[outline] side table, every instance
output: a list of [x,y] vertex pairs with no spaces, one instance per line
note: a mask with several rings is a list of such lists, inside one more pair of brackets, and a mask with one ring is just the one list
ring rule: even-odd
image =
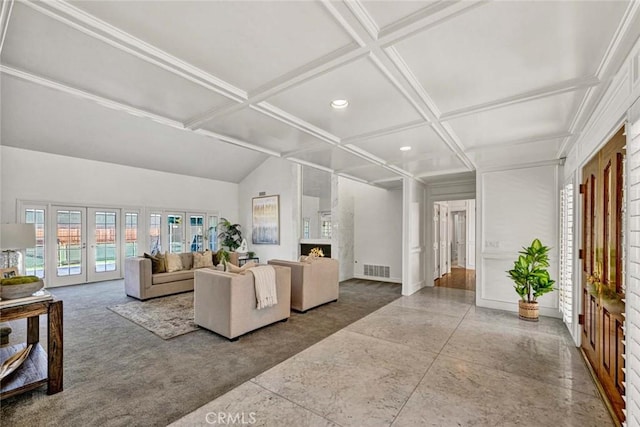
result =
[[238,261],[239,267],[243,266],[245,264],[250,261],[254,261],[257,263],[259,263],[259,257],[250,257],[252,258],[246,257],[248,258],[239,258]]
[[[48,386],[47,392],[50,396],[63,390],[63,302],[54,298],[53,300],[30,302],[6,308],[0,308],[0,321],[8,321],[27,318],[27,339],[26,344],[19,344],[0,348],[0,363],[3,362],[16,352],[32,343],[33,347],[28,357],[17,370],[2,380],[0,387],[0,400],[37,388],[45,384]],[[47,349],[46,353],[39,341],[39,315],[47,315],[48,324]]]

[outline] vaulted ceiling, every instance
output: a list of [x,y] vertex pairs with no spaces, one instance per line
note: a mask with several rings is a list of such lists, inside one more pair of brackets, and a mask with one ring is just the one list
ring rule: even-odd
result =
[[[4,0],[0,18],[2,130],[0,144],[10,146],[229,181],[238,182],[269,156],[278,156],[387,188],[397,186],[404,175],[427,181],[435,177],[508,164],[549,161],[564,157],[640,32],[640,3],[625,1],[460,1],[206,1],[60,1],[40,2]],[[348,99],[347,109],[330,108],[332,99]]]

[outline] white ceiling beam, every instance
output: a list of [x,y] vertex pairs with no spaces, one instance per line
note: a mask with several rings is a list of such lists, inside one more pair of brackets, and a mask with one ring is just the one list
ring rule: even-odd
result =
[[330,173],[334,173],[334,170],[330,168],[319,165],[300,159],[294,157],[287,158],[287,161],[288,160],[301,165],[310,167]]
[[554,96],[561,94],[595,86],[601,83],[600,79],[594,76],[572,79],[550,85],[540,88],[499,99],[476,105],[463,108],[442,114],[440,118],[441,121],[446,121],[474,114],[534,100]]
[[626,52],[622,52],[621,46],[629,31],[634,30],[631,26],[636,17],[640,12],[640,2],[636,1],[631,1],[628,5],[623,17],[620,22],[616,30],[600,63],[596,72],[596,76],[602,80],[613,74],[618,67],[616,66],[623,58]]
[[239,102],[247,98],[246,92],[194,66],[171,55],[164,51],[141,40],[63,1],[57,0],[44,2],[23,1],[24,4],[39,12],[86,34],[170,72],[226,97]]
[[351,0],[349,1],[345,1],[344,3],[361,25],[367,32],[372,39],[377,40],[380,29],[377,24],[373,18],[369,13],[361,2],[357,0]]
[[466,149],[466,152],[473,152],[482,150],[486,149],[505,148],[513,147],[526,144],[544,142],[567,138],[572,136],[572,132],[560,132],[551,134],[534,136],[513,141],[496,143],[479,145],[470,147]]
[[637,19],[640,12],[640,1],[633,1],[629,3],[619,24],[597,69],[596,74],[600,80],[607,83],[599,86],[597,90],[590,88],[584,96],[576,113],[571,123],[570,130],[575,136],[565,139],[558,152],[558,157],[565,156],[580,137],[574,133],[576,129],[583,128],[590,120],[610,84],[610,79],[618,70],[622,62],[628,53],[623,43],[628,37],[634,29],[631,24]]
[[455,168],[457,169],[452,169],[444,171],[434,171],[420,174],[416,176],[416,179],[420,179],[427,178],[435,176],[440,176],[460,173],[469,172],[470,172],[470,170],[466,168]]
[[0,73],[10,75],[17,78],[62,92],[70,95],[94,102],[105,107],[135,116],[149,119],[160,124],[184,131],[192,132],[226,142],[230,144],[277,157],[282,156],[278,152],[271,150],[228,136],[200,129],[194,131],[184,127],[183,123],[133,106],[116,101],[39,76],[10,67],[4,65],[0,65]]
[[342,139],[341,142],[343,144],[366,143],[365,144],[373,139],[384,136],[402,132],[416,128],[430,125],[428,122],[421,120],[417,120],[415,121],[390,127],[385,129],[379,130],[374,131]]
[[444,0],[436,3],[424,9],[418,10],[415,13],[385,27],[379,32],[379,44],[384,48],[417,34],[438,26],[450,20],[491,2],[491,0],[480,0],[448,1]]
[[311,145],[306,147],[288,151],[281,153],[281,157],[289,159],[301,154],[309,153],[326,150],[327,148],[326,146],[318,145]]
[[190,128],[195,128],[214,118],[230,114],[253,104],[258,104],[270,97],[274,96],[294,86],[324,74],[340,66],[342,66],[359,59],[367,55],[368,51],[362,48],[354,49],[353,45],[348,45],[330,54],[290,72],[256,89],[244,100],[235,106],[230,106],[226,108],[214,108],[206,112],[195,116],[187,120],[187,123]]
[[378,179],[371,181],[372,182],[377,184],[381,184],[389,182],[394,182],[403,180],[402,179],[401,175],[396,177],[392,177],[388,178]]
[[0,54],[2,50],[7,31],[12,10],[14,1],[12,0],[7,0],[2,2],[2,5],[0,11]]
[[324,142],[334,145],[339,144],[340,140],[338,137],[301,119],[266,102],[261,102],[260,104],[249,106],[253,109],[280,121],[288,125],[307,133]]
[[116,101],[79,89],[30,73],[11,67],[4,65],[0,65],[0,73],[6,74],[41,86],[50,88],[77,97],[94,102],[111,109],[121,111],[139,117],[144,117],[173,128],[179,129],[183,129],[182,123],[178,121],[129,105]]
[[241,102],[239,103],[229,104],[222,106],[215,107],[203,113],[198,114],[189,118],[185,122],[185,127],[192,129],[200,128],[203,124],[217,117],[226,115],[234,113],[243,109],[247,106],[245,102]]

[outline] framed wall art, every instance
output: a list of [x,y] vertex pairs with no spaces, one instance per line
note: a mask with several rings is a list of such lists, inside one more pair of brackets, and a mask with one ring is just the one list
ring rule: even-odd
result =
[[280,245],[279,224],[279,195],[273,195],[267,196],[256,197],[252,199],[252,240],[253,244],[263,244]]

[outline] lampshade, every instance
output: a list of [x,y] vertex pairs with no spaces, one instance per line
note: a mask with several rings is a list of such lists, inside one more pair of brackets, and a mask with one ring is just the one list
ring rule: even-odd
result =
[[0,249],[5,250],[13,250],[31,248],[35,247],[36,239],[35,224],[0,224]]

